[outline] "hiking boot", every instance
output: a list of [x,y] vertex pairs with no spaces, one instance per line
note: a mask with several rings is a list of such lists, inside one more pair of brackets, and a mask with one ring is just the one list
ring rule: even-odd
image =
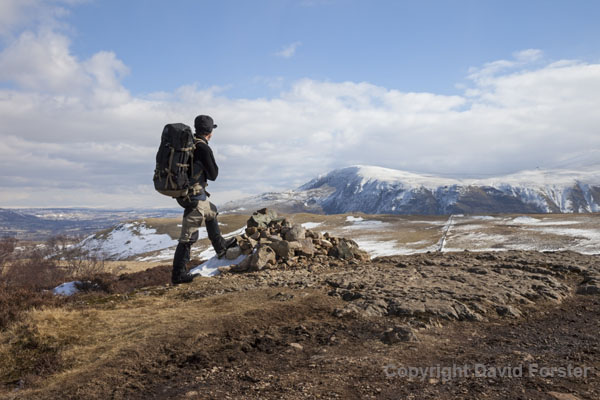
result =
[[180,242],[177,247],[175,253],[174,257],[172,275],[171,280],[173,284],[188,283],[192,282],[196,276],[188,272],[186,266],[190,259],[191,242],[186,243]]
[[185,273],[176,274],[172,274],[172,284],[176,285],[177,284],[185,283],[189,283],[193,281],[193,280],[197,275],[189,273],[190,272],[183,272]]
[[217,252],[217,257],[218,259],[222,259],[225,255],[227,251],[227,249],[234,247],[237,245],[237,241],[235,237],[233,237],[223,241],[223,248]]

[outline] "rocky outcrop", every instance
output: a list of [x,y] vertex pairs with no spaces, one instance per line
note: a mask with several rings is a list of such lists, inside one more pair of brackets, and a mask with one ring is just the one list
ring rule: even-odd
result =
[[[576,270],[585,276],[597,270],[560,263],[549,264],[545,261],[552,258],[538,255],[538,260],[524,259],[512,252],[474,254],[467,252],[461,254],[441,253],[403,257],[382,258],[372,265],[357,268],[355,273],[332,274],[326,283],[331,287],[330,295],[338,296],[350,303],[347,310],[380,316],[384,315],[423,320],[434,318],[453,320],[482,321],[494,316],[519,318],[527,307],[540,302],[560,303],[574,291],[568,283],[569,277]],[[580,291],[593,293],[593,280],[589,278],[590,285],[579,286]]]
[[249,255],[239,264],[220,268],[220,272],[233,272],[258,271],[267,268],[281,268],[305,265],[310,262],[328,263],[330,259],[334,259],[364,261],[369,260],[368,254],[360,249],[358,245],[353,240],[335,237],[307,229],[298,224],[293,224],[286,218],[278,215],[275,211],[264,208],[255,212],[248,220],[245,233],[237,237],[238,246],[228,251],[226,257],[230,259],[235,259],[241,254]]
[[[465,321],[485,321],[497,319],[518,319],[541,307],[554,307],[576,294],[590,296],[590,301],[600,294],[600,255],[584,255],[569,251],[557,252],[513,251],[476,253],[466,251],[447,253],[443,252],[377,258],[369,261],[359,261],[355,258],[348,261],[337,257],[328,257],[326,262],[319,262],[317,258],[304,257],[304,262],[290,263],[293,268],[265,268],[237,289],[244,287],[252,288],[262,286],[298,289],[307,288],[323,290],[330,296],[341,299],[344,305],[335,310],[334,315],[341,318],[354,315],[397,318],[400,326],[408,321],[412,327],[423,328],[454,320]],[[396,330],[385,335],[384,341],[411,341],[410,334]],[[246,275],[240,273],[239,278],[243,279]]]

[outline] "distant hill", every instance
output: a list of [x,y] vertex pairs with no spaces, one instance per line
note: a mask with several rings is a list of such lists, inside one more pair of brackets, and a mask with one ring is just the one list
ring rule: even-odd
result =
[[9,224],[29,224],[31,225],[40,224],[44,223],[42,219],[32,215],[22,213],[22,212],[5,209],[0,209],[0,224],[4,226],[4,225]]
[[71,237],[86,235],[111,227],[120,222],[145,218],[181,217],[181,209],[135,210],[120,210],[73,208],[59,208],[49,209],[45,208],[11,209],[0,209],[0,237],[8,236],[24,240],[45,240],[53,236],[62,235],[73,236]]
[[486,179],[452,179],[372,166],[359,165],[335,170],[314,179],[295,190],[277,193],[267,193],[227,203],[221,206],[222,211],[243,212],[261,207],[270,207],[286,212],[319,212],[329,214],[353,212],[363,212],[369,214],[420,214],[425,215],[503,213],[587,213],[600,211],[600,167],[581,170],[532,170]]
[[0,237],[8,236],[20,239],[29,239],[36,240],[45,238],[51,236],[51,232],[64,232],[73,228],[73,221],[67,221],[61,220],[49,221],[42,218],[19,211],[6,209],[0,209]]

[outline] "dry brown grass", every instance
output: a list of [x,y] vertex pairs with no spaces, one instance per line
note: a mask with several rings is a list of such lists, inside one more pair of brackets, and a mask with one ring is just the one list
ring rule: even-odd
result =
[[153,268],[165,264],[165,262],[159,262],[161,261],[152,262],[132,261],[126,260],[128,261],[104,261],[104,268],[103,272],[109,273],[117,275],[129,274],[147,270],[149,268]]
[[[315,303],[315,295],[327,304],[337,301],[326,295],[313,293],[284,304],[282,314],[282,302],[272,299],[277,290],[266,289],[226,294],[218,296],[182,301],[182,290],[194,293],[194,285],[181,289],[159,290],[146,295],[119,296],[81,309],[49,308],[29,311],[23,321],[0,334],[0,359],[2,363],[2,383],[12,388],[18,381],[24,387],[15,394],[17,399],[42,398],[46,399],[62,397],[67,393],[85,393],[85,398],[127,398],[128,385],[144,385],[139,375],[157,368],[167,370],[171,359],[181,360],[194,356],[200,347],[206,349],[220,345],[218,338],[223,330],[234,329],[251,330],[258,327],[266,330],[272,317],[282,319],[311,314]],[[115,385],[120,385],[121,395],[114,396]]]

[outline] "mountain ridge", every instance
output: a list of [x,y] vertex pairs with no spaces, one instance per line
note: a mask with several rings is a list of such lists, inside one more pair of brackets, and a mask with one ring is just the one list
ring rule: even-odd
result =
[[331,171],[315,178],[296,189],[283,192],[272,192],[226,203],[220,208],[224,211],[243,211],[248,206],[259,205],[278,209],[293,208],[297,211],[330,213],[363,212],[369,214],[415,214],[434,215],[463,213],[467,214],[482,213],[584,213],[600,211],[600,168],[591,167],[579,170],[561,169],[544,169],[527,170],[512,174],[481,179],[466,179],[446,178],[374,166],[355,165]]

